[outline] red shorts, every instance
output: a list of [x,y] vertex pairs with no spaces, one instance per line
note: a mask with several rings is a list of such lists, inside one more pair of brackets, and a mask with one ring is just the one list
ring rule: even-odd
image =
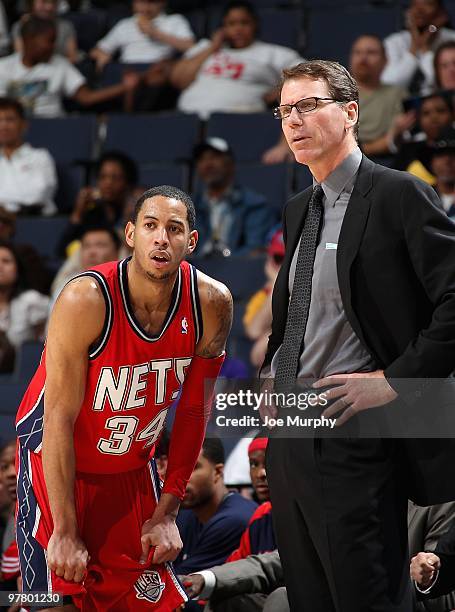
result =
[[151,610],[170,612],[188,599],[170,564],[151,565],[152,550],[145,566],[139,563],[141,552],[141,532],[143,523],[153,515],[160,494],[159,481],[153,460],[140,469],[122,473],[105,475],[76,473],[75,496],[79,532],[90,556],[85,579],[82,583],[67,581],[57,575],[48,568],[46,558],[46,548],[53,529],[53,524],[44,479],[41,457],[27,449],[19,449],[18,468],[17,538],[23,583],[23,591],[50,591],[72,596],[76,606],[85,612],[119,612]]

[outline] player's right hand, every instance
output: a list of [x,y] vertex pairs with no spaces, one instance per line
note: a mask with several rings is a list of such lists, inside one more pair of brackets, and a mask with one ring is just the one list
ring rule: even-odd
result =
[[202,591],[205,585],[205,581],[204,577],[200,574],[189,574],[191,575],[178,576],[183,585],[187,594],[191,599],[197,597]]
[[54,532],[49,540],[47,548],[47,559],[49,568],[56,573],[57,576],[62,577],[68,581],[81,582],[85,575],[89,558],[88,552],[83,542],[77,535],[63,534],[59,534]]

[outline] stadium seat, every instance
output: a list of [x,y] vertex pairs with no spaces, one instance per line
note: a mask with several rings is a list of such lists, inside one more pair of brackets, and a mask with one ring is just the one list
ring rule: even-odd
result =
[[135,71],[141,73],[146,71],[150,65],[149,63],[131,64],[127,64],[116,62],[110,62],[105,67],[100,77],[99,83],[99,87],[108,87],[120,83],[123,77],[123,73],[127,70]]
[[83,115],[79,116],[56,118],[36,118],[31,120],[25,139],[34,146],[47,148],[57,163],[66,164],[72,164],[76,160],[84,160],[91,159],[97,133],[97,121],[95,115]]
[[153,162],[160,163],[166,163],[176,161],[184,161],[191,158],[193,147],[197,139],[199,130],[199,120],[196,115],[175,113],[165,113],[161,114],[131,116],[125,115],[110,115],[107,124],[107,130],[104,150],[113,149],[122,150],[132,157],[136,162],[141,164]]
[[[2,446],[12,440],[16,437],[15,426],[15,412],[11,412],[7,413],[2,411],[0,417],[0,445]],[[3,389],[3,386],[0,386],[0,393]]]
[[79,49],[89,52],[103,36],[107,29],[107,21],[106,12],[101,10],[91,10],[88,12],[69,12],[65,14],[65,19],[70,20],[76,30]]
[[164,165],[155,165],[139,166],[139,184],[146,189],[159,185],[171,185],[184,190],[188,190],[188,167],[182,164]]
[[51,259],[55,257],[56,247],[62,233],[68,222],[67,216],[47,217],[36,217],[17,217],[15,240],[18,244],[23,243],[30,244],[43,256]]
[[36,369],[40,361],[43,349],[43,343],[38,341],[34,342],[30,341],[23,344],[17,352],[16,354],[15,375],[17,380],[28,384]]
[[305,189],[313,184],[313,179],[310,171],[307,165],[299,164],[295,164],[295,178],[294,187],[296,187],[292,190],[296,193],[301,191]]
[[[272,8],[265,8],[263,4],[257,5],[259,20],[259,40],[270,43],[281,45],[295,49],[299,48],[301,42],[300,38],[303,26],[303,11],[293,8],[278,9]],[[213,31],[220,27],[223,7],[216,6],[210,9],[208,21],[208,29],[209,33],[213,33]]]
[[267,165],[261,164],[238,164],[236,172],[236,178],[239,184],[254,190],[265,195],[270,206],[280,218],[283,206],[287,199],[290,189],[290,166],[286,164]]
[[240,300],[249,298],[253,293],[263,286],[265,281],[264,268],[265,256],[239,256],[233,255],[229,257],[220,256],[215,256],[198,258],[194,258],[192,263],[203,272],[224,283],[232,293],[234,300]]
[[[14,418],[18,407],[26,390],[28,383],[23,381],[18,382],[6,383],[0,385],[1,406],[0,411],[0,415],[7,415],[12,417],[12,421],[14,424]],[[0,436],[3,436],[3,429],[0,429]]]
[[85,184],[85,170],[81,167],[75,167],[62,164],[57,164],[58,188],[55,200],[60,213],[68,213],[72,211],[78,192]]
[[225,139],[232,148],[237,162],[259,162],[265,150],[276,144],[281,133],[281,122],[274,119],[271,112],[264,113],[244,113],[240,114],[220,113],[213,113],[207,123],[207,137],[220,137]]
[[303,55],[308,59],[317,58],[335,60],[348,67],[350,49],[355,39],[362,34],[368,33],[378,35],[381,39],[401,28],[401,8],[397,3],[380,5],[334,6],[329,8],[317,6],[308,11],[305,23],[306,37],[306,43]]

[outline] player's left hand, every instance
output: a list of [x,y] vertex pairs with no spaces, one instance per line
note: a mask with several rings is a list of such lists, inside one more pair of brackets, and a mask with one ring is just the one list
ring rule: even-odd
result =
[[153,555],[152,562],[157,564],[175,560],[180,552],[183,546],[178,529],[175,522],[175,519],[170,516],[166,516],[157,520],[153,518],[149,519],[143,524],[141,537],[142,553],[140,563],[144,564],[147,560],[150,547],[154,546],[155,550]]
[[332,375],[316,381],[313,385],[315,389],[334,385],[338,385],[324,393],[325,400],[336,400],[321,414],[328,419],[343,410],[336,422],[336,426],[341,426],[357,413],[375,407],[382,406],[396,399],[397,394],[385,378],[383,370],[378,370],[373,372]]

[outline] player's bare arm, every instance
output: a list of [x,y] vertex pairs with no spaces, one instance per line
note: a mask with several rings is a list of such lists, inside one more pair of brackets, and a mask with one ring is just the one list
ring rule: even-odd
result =
[[[187,481],[194,467],[204,438],[210,403],[204,396],[205,381],[216,379],[222,364],[227,339],[232,323],[233,306],[231,293],[223,284],[203,274],[198,271],[198,285],[203,321],[203,335],[196,348],[196,352],[184,383],[183,391],[172,430],[168,467],[162,495],[153,517],[144,523],[142,534],[142,562],[146,561],[151,546],[156,546],[153,558],[154,564],[175,560],[183,546],[175,521]],[[181,439],[185,437],[185,448],[181,448]]]
[[225,285],[217,281],[202,273],[198,272],[198,284],[203,320],[204,331],[203,336],[197,346],[196,350],[196,354],[205,358],[212,358],[217,357],[222,354],[225,349],[227,339],[232,325],[233,311],[233,302],[231,293]]
[[48,544],[48,565],[59,576],[79,583],[83,578],[88,558],[87,551],[78,534],[74,496],[75,464],[73,429],[84,397],[88,362],[89,348],[101,334],[105,315],[105,302],[97,283],[94,279],[87,277],[76,279],[67,285],[57,300],[51,316],[46,345],[46,365],[47,375],[45,393],[43,442],[42,454],[44,472],[54,526],[53,533]]

